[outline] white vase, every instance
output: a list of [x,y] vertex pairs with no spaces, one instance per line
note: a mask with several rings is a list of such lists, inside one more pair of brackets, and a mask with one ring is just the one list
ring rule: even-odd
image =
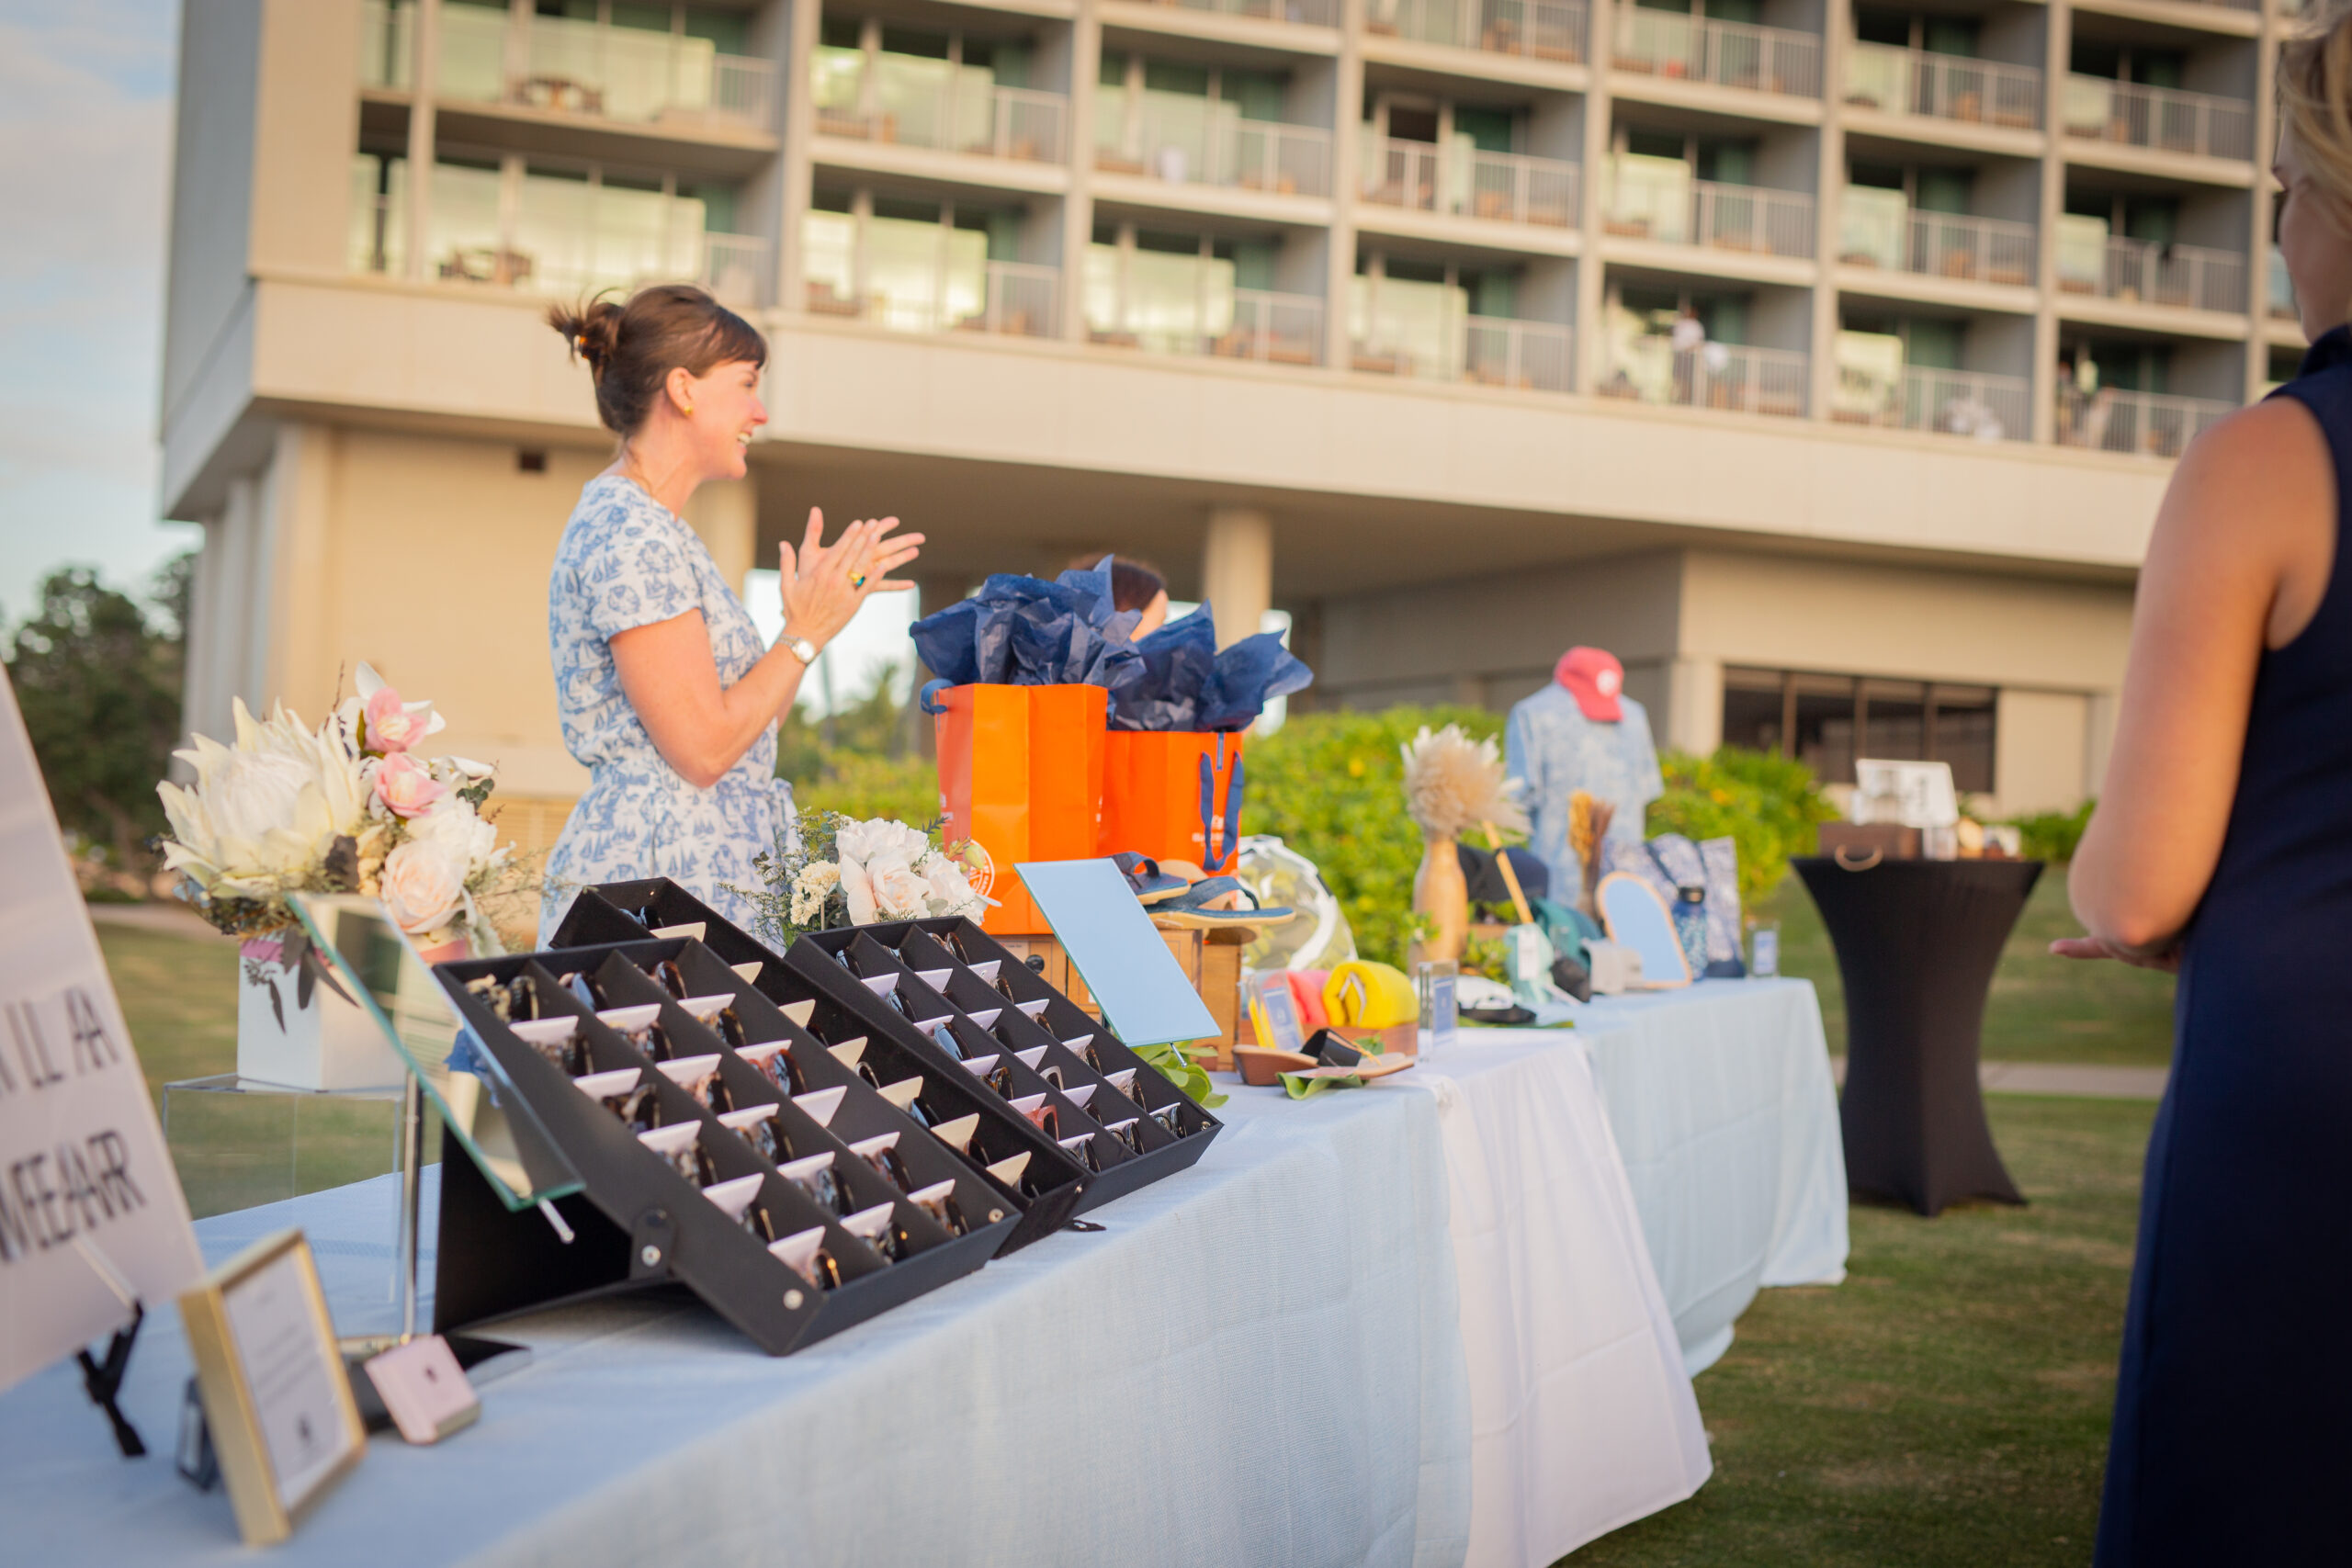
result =
[[241,949],[237,1072],[242,1077],[298,1089],[319,1091],[397,1087],[404,1077],[402,1062],[367,1010],[313,978],[307,1004],[300,999],[300,974],[279,966],[275,937],[243,943]]

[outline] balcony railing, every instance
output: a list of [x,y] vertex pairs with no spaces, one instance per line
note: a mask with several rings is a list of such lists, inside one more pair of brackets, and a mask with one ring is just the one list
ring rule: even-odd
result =
[[2067,79],[2064,104],[2064,129],[2069,135],[2173,152],[2239,160],[2252,156],[2252,105],[2241,100],[2075,74]]
[[1371,0],[1366,29],[1373,34],[1399,37],[1416,41],[1566,62],[1584,61],[1588,10],[1580,0]]
[[2059,279],[2062,291],[2176,308],[2239,312],[2246,308],[2245,260],[2233,253],[2186,244],[2162,244],[2123,237],[2110,237],[2105,242],[2095,274],[2078,251],[2062,248]]
[[989,261],[976,280],[980,286],[976,298],[966,280],[951,276],[915,297],[874,295],[865,299],[840,290],[830,281],[812,279],[807,284],[806,308],[812,314],[873,321],[892,330],[914,333],[965,331],[1005,335],[1046,337],[1057,335],[1059,270],[1052,266]]
[[1136,141],[1124,144],[1097,145],[1094,165],[1102,171],[1158,176],[1167,181],[1317,197],[1330,195],[1330,134],[1322,129],[1272,121],[1214,118],[1202,112],[1199,100],[1181,105],[1167,104],[1164,95],[1147,93],[1140,107]]
[[739,308],[759,305],[763,290],[763,279],[769,270],[769,246],[763,239],[729,234],[707,233],[703,236],[703,262],[698,279],[706,289],[722,302]]
[[1819,96],[1821,89],[1821,40],[1814,35],[1744,24],[1696,19],[1680,14],[1628,6],[1618,11],[1611,62],[1618,70],[1787,96]]
[[1578,167],[1573,164],[1521,154],[1452,151],[1433,143],[1367,137],[1363,150],[1362,198],[1374,204],[1506,222],[1558,227],[1573,227],[1578,206]]
[[[529,16],[518,28],[511,15],[476,6],[448,6],[441,14],[435,94],[445,100],[508,104],[620,121],[677,127],[715,124],[764,130],[773,125],[775,79],[771,61],[720,52],[708,39],[559,17]],[[381,0],[367,0],[362,8],[362,82],[368,85],[403,88],[413,85],[413,6],[392,7]]]
[[1402,323],[1374,320],[1368,335],[1351,344],[1351,367],[1358,371],[1553,392],[1569,391],[1573,374],[1573,335],[1571,328],[1547,323],[1473,315],[1455,322],[1443,351],[1434,355],[1417,354],[1402,345],[1417,334]]
[[870,96],[857,74],[828,76],[820,86],[816,115],[818,134],[1024,162],[1062,163],[1068,100],[1061,95],[1027,89],[978,85],[944,71],[929,81],[910,71],[891,73]]
[[2086,396],[2062,381],[2056,407],[2056,440],[2064,446],[2160,457],[2177,457],[2196,435],[2235,410],[2236,405],[2218,400],[2106,389]]
[[1677,184],[1619,179],[1609,197],[1603,227],[1610,235],[1797,258],[1813,257],[1815,248],[1813,199],[1806,194],[1700,181]]
[[[1131,310],[1114,308],[1113,321],[1090,323],[1090,342],[1180,355],[1224,357],[1309,367],[1322,363],[1323,300],[1312,296],[1233,288],[1229,315],[1216,296],[1204,295],[1179,301],[1134,299]],[[1131,315],[1148,319],[1129,325]],[[1204,320],[1212,323],[1205,331],[1199,325]]]
[[1601,397],[1793,417],[1803,417],[1807,399],[1809,359],[1805,353],[1711,343],[1679,352],[1665,336],[1646,336],[1619,346],[1610,372],[1599,390]]
[[1857,213],[1849,197],[1839,261],[1848,265],[1873,266],[1952,279],[2025,287],[2034,286],[2038,261],[2036,228],[2030,224],[1964,215],[1909,209],[1882,223],[1874,214]]
[[2274,246],[2268,252],[2267,273],[2267,312],[2272,319],[2299,322],[2300,313],[2293,296],[2292,282],[2281,253]]
[[2027,440],[2030,438],[2030,393],[2028,382],[2022,378],[1906,366],[1899,381],[1841,378],[1832,421],[1991,440]]
[[2034,68],[1859,41],[1851,47],[1847,70],[1845,103],[1894,114],[1928,117],[2020,130],[2039,130],[2042,118],[2042,75]]
[[1219,14],[1322,27],[1337,26],[1339,17],[1339,0],[1157,0],[1161,4]]

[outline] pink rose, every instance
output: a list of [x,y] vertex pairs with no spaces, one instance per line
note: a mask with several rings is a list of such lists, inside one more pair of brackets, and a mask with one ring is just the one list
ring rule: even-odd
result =
[[364,710],[366,750],[385,754],[406,752],[426,735],[432,719],[431,704],[404,705],[396,690],[385,685],[368,698]]
[[388,810],[404,818],[414,818],[424,813],[445,792],[446,786],[433,780],[426,770],[402,752],[385,757],[376,773],[375,792]]

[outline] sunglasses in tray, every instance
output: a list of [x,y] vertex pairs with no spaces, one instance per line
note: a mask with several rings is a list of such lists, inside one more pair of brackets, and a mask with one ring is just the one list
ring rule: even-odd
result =
[[[452,1174],[446,1167],[437,1326],[497,1315],[559,1297],[674,1280],[684,1282],[770,1353],[788,1352],[979,1267],[1027,1223],[1061,1224],[1019,1194],[1033,1151],[1020,1147],[1020,1128],[982,1125],[983,1096],[931,1108],[945,1114],[935,1131],[908,1114],[917,1086],[875,1086],[854,1065],[806,1027],[822,1004],[812,996],[779,1007],[700,943],[673,939],[438,965],[470,1037],[462,1048],[485,1051],[531,1105],[584,1183],[582,1220],[602,1219],[582,1253],[533,1286],[468,1280],[467,1252],[490,1278],[503,1266],[466,1241],[500,1229],[480,1204],[451,1224]],[[618,1268],[594,1266],[618,1239]]]
[[[822,984],[881,1038],[887,1035],[937,1065],[952,1046],[963,1064],[1006,1053],[1014,1062],[988,1065],[1008,1106],[1049,1089],[1057,1143],[1080,1135],[1092,1160],[1080,1213],[1194,1163],[1222,1124],[1109,1034],[1094,1019],[970,920],[942,919],[813,933],[800,939],[782,966]],[[673,880],[653,877],[582,889],[560,928],[558,942],[624,941],[652,931],[694,934],[775,996],[787,987],[773,950],[752,939]],[[890,965],[856,944],[859,937],[870,938],[909,976],[934,976],[944,959],[951,972],[945,992],[917,977],[912,987],[892,983],[880,1012],[868,1000]],[[1091,1100],[1108,1090],[1127,1100],[1159,1127],[1122,1130],[1116,1147],[1093,1134],[1125,1119],[1115,1100]],[[914,1024],[944,1010],[958,1016],[944,1039]],[[1064,1104],[1085,1085],[1093,1085],[1086,1104],[1066,1121]],[[864,998],[832,982],[844,973],[866,989]],[[831,965],[801,963],[818,953],[832,954]],[[911,962],[902,955],[911,936],[916,939]]]
[[808,933],[794,944],[785,965],[833,995],[877,1035],[898,1038],[942,1069],[963,1071],[1029,1119],[1096,1177],[1078,1205],[1080,1213],[1194,1164],[1222,1124],[1071,1001],[967,919],[944,919]]

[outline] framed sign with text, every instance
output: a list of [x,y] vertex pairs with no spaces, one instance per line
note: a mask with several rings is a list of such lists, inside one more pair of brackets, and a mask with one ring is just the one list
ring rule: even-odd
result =
[[187,1208],[10,684],[0,671],[0,1391],[119,1328],[135,1316],[134,1302],[154,1305],[173,1299],[203,1273]]
[[288,1230],[256,1242],[178,1300],[212,1443],[243,1536],[249,1545],[269,1544],[287,1539],[299,1518],[363,1457],[366,1435],[308,1244],[299,1230]]

